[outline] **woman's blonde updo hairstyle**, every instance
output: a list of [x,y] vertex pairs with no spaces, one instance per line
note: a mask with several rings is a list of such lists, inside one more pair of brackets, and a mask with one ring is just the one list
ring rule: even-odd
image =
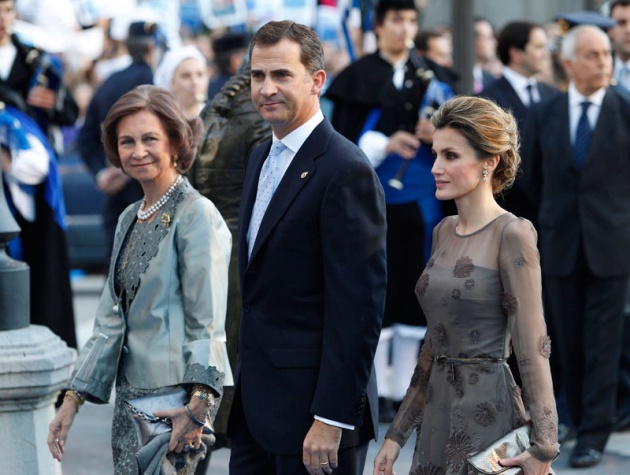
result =
[[492,192],[496,194],[511,187],[514,181],[521,161],[519,151],[520,142],[517,124],[515,118],[492,101],[482,98],[466,96],[458,96],[444,103],[432,117],[431,122],[437,130],[448,127],[452,128],[461,133],[475,152],[476,155],[481,161],[493,156],[499,156],[499,161],[492,175]]

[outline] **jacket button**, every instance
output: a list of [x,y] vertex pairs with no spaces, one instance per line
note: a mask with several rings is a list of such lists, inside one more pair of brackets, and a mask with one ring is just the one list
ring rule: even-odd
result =
[[242,309],[244,313],[249,313],[250,311],[250,306],[248,305],[244,305],[243,304]]
[[119,305],[117,304],[112,307],[113,312],[118,313],[120,309]]

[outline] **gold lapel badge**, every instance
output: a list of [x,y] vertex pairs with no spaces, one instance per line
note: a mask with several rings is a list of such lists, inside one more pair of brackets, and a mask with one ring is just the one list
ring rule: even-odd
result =
[[163,213],[161,217],[161,221],[162,225],[166,228],[168,228],[172,220],[169,214],[165,213]]
[[304,172],[302,172],[301,177],[302,179],[306,178],[306,177],[308,174],[308,172],[306,171]]

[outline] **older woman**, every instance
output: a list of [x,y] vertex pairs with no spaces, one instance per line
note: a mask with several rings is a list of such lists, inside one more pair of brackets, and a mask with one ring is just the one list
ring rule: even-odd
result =
[[119,218],[108,279],[99,303],[93,335],[80,354],[62,405],[50,425],[48,444],[54,458],[61,461],[69,429],[83,401],[107,404],[114,382],[117,388],[112,433],[115,474],[137,474],[135,455],[141,447],[125,402],[138,397],[167,393],[178,386],[188,391],[187,404],[152,412],[155,416],[169,419],[172,427],[166,458],[179,467],[182,459],[196,464],[194,454],[204,454],[208,440],[202,440],[203,423],[212,418],[224,385],[233,383],[226,352],[224,326],[227,292],[227,274],[231,244],[230,232],[214,205],[194,190],[183,175],[192,165],[201,127],[199,118],[188,119],[169,92],[155,86],[140,86],[121,97],[110,110],[103,125],[103,144],[109,160],[141,184],[145,198],[126,209]]
[[209,77],[206,59],[195,46],[189,45],[167,51],[154,75],[154,85],[170,90],[188,118],[199,114],[207,98],[208,82]]
[[[434,162],[432,172],[436,182],[436,197],[441,200],[454,199],[458,215],[445,218],[434,228],[431,257],[416,286],[416,294],[428,320],[427,337],[406,395],[374,463],[374,475],[390,475],[401,448],[415,429],[418,433],[411,474],[464,475],[477,472],[467,465],[467,456],[484,449],[532,417],[531,446],[515,457],[501,459],[501,466],[521,466],[525,475],[547,475],[559,448],[557,437],[557,416],[549,364],[550,344],[543,315],[539,258],[536,232],[530,222],[507,212],[498,205],[493,196],[513,183],[520,162],[517,126],[514,117],[487,99],[458,97],[445,102],[431,119],[436,129],[433,142]],[[506,361],[513,349],[516,353],[529,412],[525,411],[520,389],[516,385]]]

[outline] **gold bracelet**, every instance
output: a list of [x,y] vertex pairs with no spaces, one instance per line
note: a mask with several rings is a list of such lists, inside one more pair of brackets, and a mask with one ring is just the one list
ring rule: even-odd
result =
[[214,404],[215,397],[212,391],[206,386],[200,384],[196,384],[193,386],[193,390],[190,397],[196,397],[200,400],[206,403],[206,405],[211,406]]
[[79,393],[73,390],[66,390],[64,397],[64,401],[67,397],[69,397],[75,400],[77,404],[77,413],[79,412],[79,408],[84,404],[85,400],[85,398]]

